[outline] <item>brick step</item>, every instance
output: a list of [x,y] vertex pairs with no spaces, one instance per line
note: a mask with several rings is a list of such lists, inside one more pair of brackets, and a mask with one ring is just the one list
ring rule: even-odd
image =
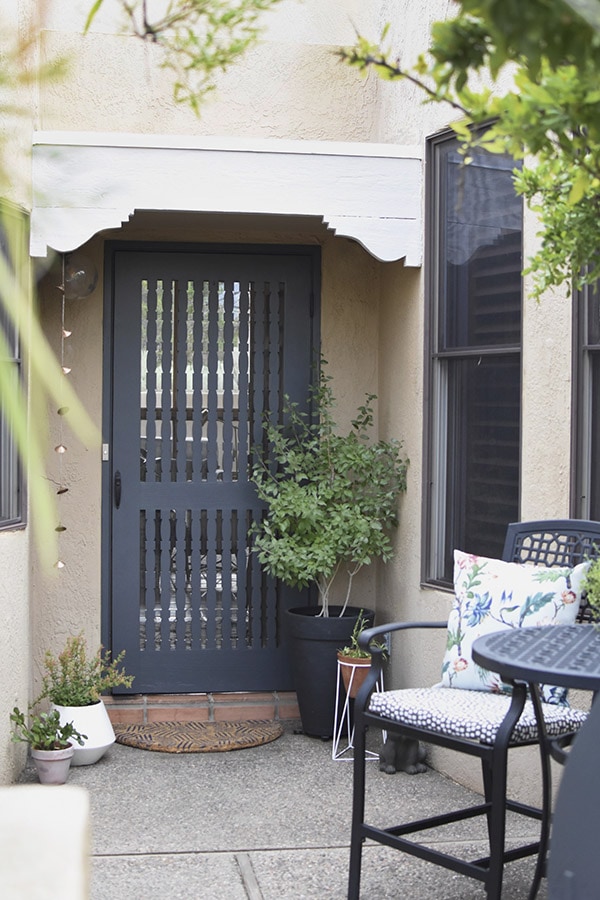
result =
[[264,720],[282,721],[300,719],[295,692],[236,692],[226,693],[175,694],[111,696],[103,698],[112,724],[141,724],[164,721],[194,721],[198,722]]

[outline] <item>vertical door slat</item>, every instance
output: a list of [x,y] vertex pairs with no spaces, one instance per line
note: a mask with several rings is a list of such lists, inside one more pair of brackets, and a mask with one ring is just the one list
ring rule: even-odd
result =
[[248,426],[249,418],[248,402],[249,397],[249,285],[245,280],[240,286],[238,329],[238,357],[239,361],[237,401],[238,415],[237,454],[237,480],[244,483],[248,481],[249,475],[248,469],[249,457],[249,430]]
[[173,413],[174,427],[173,440],[174,448],[173,457],[175,461],[176,475],[174,479],[178,482],[187,482],[187,405],[186,388],[187,366],[187,282],[176,280],[174,284],[174,342],[173,365]]
[[[155,458],[156,454],[156,417],[157,405],[156,382],[157,356],[157,299],[156,284],[153,280],[147,283],[147,353],[146,376],[146,397],[142,404],[144,408],[142,413],[145,417],[145,445],[144,449],[145,463],[144,471],[145,480],[152,483],[156,480]],[[142,316],[144,316],[144,310],[142,305]]]

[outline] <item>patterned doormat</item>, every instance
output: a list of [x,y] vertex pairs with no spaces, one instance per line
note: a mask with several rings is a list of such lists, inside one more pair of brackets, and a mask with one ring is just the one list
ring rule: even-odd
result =
[[221,752],[254,747],[276,740],[284,733],[282,727],[278,722],[249,720],[240,722],[162,722],[143,724],[115,724],[114,729],[117,742],[128,746],[151,751],[175,753],[209,752]]

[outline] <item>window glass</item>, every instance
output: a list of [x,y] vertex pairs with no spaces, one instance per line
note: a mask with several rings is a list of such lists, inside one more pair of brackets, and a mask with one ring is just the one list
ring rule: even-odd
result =
[[577,443],[575,457],[575,516],[600,520],[600,417],[597,412],[600,401],[600,290],[597,285],[590,285],[575,295],[574,309],[576,321],[575,333],[578,341],[577,368],[577,396],[575,412]]
[[444,581],[452,582],[453,550],[457,547],[479,555],[498,556],[502,551],[507,523],[515,520],[518,507],[519,467],[520,360],[516,357],[490,357],[447,360],[447,384],[449,411],[446,441],[446,495],[444,528],[446,537]]
[[[589,504],[584,515],[594,520],[600,519],[600,472],[598,471],[600,462],[600,416],[593,414],[590,418],[590,454],[591,462],[589,474]],[[591,354],[591,394],[594,399],[594,405],[597,410],[600,395],[600,353],[597,351]]]
[[442,315],[440,342],[443,349],[519,343],[520,338],[521,314],[521,204],[516,198],[512,180],[513,161],[476,151],[469,166],[464,164],[453,140],[449,146],[440,148],[438,171],[444,196],[439,242],[442,283],[445,299],[440,311]]
[[[0,528],[15,526],[22,522],[24,509],[23,496],[22,467],[10,429],[0,407]],[[15,299],[8,284],[0,284],[4,302],[0,302],[0,363],[2,367],[2,376],[8,389],[13,395],[17,393],[22,375],[19,341],[13,315],[10,314],[5,303]],[[14,254],[22,245],[24,218],[19,211],[5,205],[0,205],[0,252],[12,271],[20,271],[20,260],[14,260]]]
[[428,190],[430,346],[427,483],[427,581],[451,585],[454,548],[489,556],[501,555],[507,523],[518,518],[520,456],[522,205],[512,185],[513,161],[475,150],[471,165],[463,165],[454,136],[445,136],[431,140]]

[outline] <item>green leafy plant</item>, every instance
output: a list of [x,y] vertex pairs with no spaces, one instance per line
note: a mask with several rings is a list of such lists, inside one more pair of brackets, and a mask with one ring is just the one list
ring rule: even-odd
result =
[[[450,18],[432,24],[430,46],[413,67],[403,67],[387,26],[376,43],[359,36],[354,47],[341,49],[341,58],[364,74],[372,69],[385,81],[407,80],[422,90],[424,101],[445,104],[461,118],[450,125],[464,142],[465,162],[470,162],[469,148],[476,143],[493,153],[507,153],[524,164],[515,175],[515,187],[540,219],[540,244],[525,270],[532,278],[532,296],[538,298],[547,288],[572,282],[578,287],[600,278],[598,197],[600,181],[600,93],[597,86],[600,67],[600,18],[597,0],[528,0],[527,4],[504,0],[457,0]],[[471,125],[490,124],[484,134]]]
[[[174,78],[174,95],[176,102],[186,103],[199,115],[201,102],[207,93],[214,89],[214,79],[217,74],[228,69],[250,48],[257,43],[261,32],[258,22],[260,15],[277,5],[282,0],[173,0],[152,6],[144,0],[120,0],[129,31],[138,37],[163,49],[162,66],[172,71]],[[94,0],[84,29],[88,31],[104,0]]]
[[103,653],[101,646],[92,656],[88,654],[87,645],[82,632],[78,635],[69,637],[62,652],[55,657],[50,651],[46,652],[44,660],[45,673],[43,678],[42,689],[39,699],[48,698],[53,704],[61,706],[86,706],[97,702],[104,691],[118,686],[131,687],[133,676],[128,676],[123,668],[119,668],[125,655],[125,650],[111,661],[109,652]]
[[13,727],[12,742],[27,742],[33,749],[42,750],[54,750],[65,749],[74,739],[82,746],[87,736],[80,733],[72,723],[61,724],[59,712],[55,710],[38,714],[30,714],[28,723],[26,722],[25,715],[15,706],[10,716]]
[[360,407],[349,434],[338,434],[332,413],[335,402],[329,378],[321,368],[318,384],[310,389],[309,406],[314,411],[311,418],[286,398],[282,423],[264,422],[269,451],[258,452],[252,474],[259,497],[268,505],[268,513],[251,530],[254,542],[253,548],[266,572],[293,587],[304,588],[316,583],[324,616],[329,615],[329,599],[332,583],[339,571],[345,570],[348,580],[342,615],[349,601],[353,578],[361,568],[378,558],[387,561],[393,552],[390,530],[397,525],[399,495],[406,490],[407,459],[403,457],[401,441],[370,440],[374,421],[373,406],[375,395],[367,395],[366,403]]
[[[372,653],[361,648],[358,642],[361,634],[369,626],[364,614],[364,610],[361,609],[350,639],[350,644],[341,649],[339,653],[345,657],[359,659],[370,659]],[[372,645],[382,651],[383,659],[387,658],[387,645],[383,642],[374,641]]]
[[591,563],[582,586],[585,598],[592,611],[593,619],[600,623],[600,557],[596,557]]

